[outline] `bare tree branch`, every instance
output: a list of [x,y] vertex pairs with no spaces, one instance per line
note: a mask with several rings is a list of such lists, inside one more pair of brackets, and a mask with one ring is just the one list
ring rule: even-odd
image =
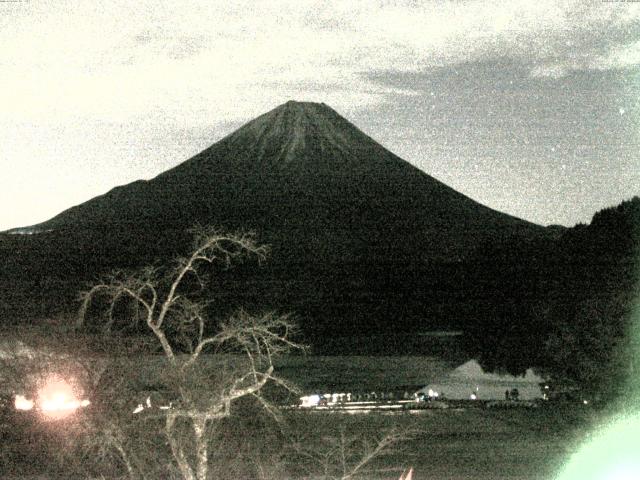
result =
[[395,430],[390,430],[377,439],[370,441],[365,441],[356,436],[347,435],[345,431],[341,431],[339,435],[324,438],[300,439],[292,444],[292,452],[297,465],[302,467],[310,473],[320,470],[324,473],[320,476],[316,474],[313,478],[328,480],[353,480],[357,478],[369,478],[375,472],[381,473],[381,469],[370,469],[375,460],[389,454],[397,443],[409,440],[416,432],[410,431],[403,432]]
[[[247,254],[263,261],[267,252],[266,247],[257,244],[252,234],[227,235],[209,227],[196,227],[192,232],[195,238],[193,249],[188,256],[178,259],[174,267],[162,271],[152,267],[130,272],[115,272],[84,292],[76,324],[77,330],[86,326],[89,307],[94,299],[99,297],[108,300],[108,316],[104,331],[110,332],[115,322],[116,303],[128,300],[145,312],[145,323],[160,345],[169,366],[171,385],[176,395],[171,405],[162,411],[154,410],[139,418],[150,420],[164,418],[164,432],[173,458],[182,477],[188,480],[206,480],[208,469],[208,435],[211,423],[231,415],[231,405],[241,397],[254,396],[273,416],[277,416],[276,408],[259,393],[267,383],[271,382],[293,391],[294,387],[274,375],[273,357],[292,349],[303,348],[292,339],[296,329],[289,317],[271,312],[256,317],[241,309],[220,325],[217,332],[209,336],[205,336],[207,321],[207,303],[193,297],[193,279],[199,284],[202,292],[204,285],[203,266],[210,270],[215,266],[228,267],[234,259]],[[212,348],[214,356],[226,351],[246,356],[247,361],[227,379],[219,378],[216,395],[210,390],[204,395],[208,381],[202,374],[199,362],[208,346]],[[131,477],[135,468],[134,463],[124,460]],[[175,345],[182,345],[189,352],[182,355]],[[125,448],[121,442],[113,445],[118,452]]]

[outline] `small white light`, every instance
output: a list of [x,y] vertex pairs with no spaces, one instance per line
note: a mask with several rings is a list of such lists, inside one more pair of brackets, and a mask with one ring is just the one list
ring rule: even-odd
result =
[[316,406],[319,404],[320,400],[320,395],[316,394],[312,395],[306,396],[304,396],[300,398],[302,407],[311,407]]
[[473,392],[470,396],[471,401],[472,400],[476,400],[477,398],[476,394],[474,393]]
[[144,408],[142,404],[140,404],[134,409],[133,414],[136,414],[142,411]]
[[23,395],[15,395],[14,405],[17,410],[22,410],[27,411],[33,409],[34,405],[33,401],[28,399]]

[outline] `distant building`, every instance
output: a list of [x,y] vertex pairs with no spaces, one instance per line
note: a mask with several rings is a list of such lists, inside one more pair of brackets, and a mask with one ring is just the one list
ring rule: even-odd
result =
[[544,383],[544,379],[535,374],[530,368],[524,376],[504,375],[484,372],[476,360],[470,360],[436,381],[420,389],[417,393],[426,396],[435,392],[440,399],[465,400],[473,399],[482,400],[505,400],[505,392],[517,389],[519,400],[534,400],[544,398],[540,385]]

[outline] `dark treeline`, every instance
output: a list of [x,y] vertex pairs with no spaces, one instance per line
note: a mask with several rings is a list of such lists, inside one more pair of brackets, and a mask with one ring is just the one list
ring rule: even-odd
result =
[[[596,397],[612,397],[619,393],[633,367],[632,329],[639,327],[632,324],[634,303],[638,300],[638,281],[640,250],[640,198],[635,197],[615,207],[605,209],[595,214],[590,225],[580,224],[565,230],[557,238],[536,239],[504,248],[479,252],[473,283],[476,287],[475,306],[478,321],[467,326],[467,348],[471,355],[478,357],[485,368],[519,374],[532,365],[566,388],[575,388]],[[485,301],[499,298],[503,301]]]
[[[345,252],[337,248],[327,253],[320,244],[318,231],[298,232],[299,242],[287,241],[282,232],[258,231],[258,241],[273,245],[268,260],[257,267],[255,262],[237,263],[225,272],[211,271],[210,290],[202,292],[202,299],[213,300],[209,312],[213,318],[223,318],[240,305],[253,311],[269,309],[294,313],[313,352],[326,354],[443,355],[443,346],[461,356],[456,340],[439,343],[416,334],[434,330],[463,330],[466,356],[479,358],[485,368],[520,373],[533,366],[566,384],[604,391],[621,384],[615,376],[606,373],[612,369],[624,376],[630,365],[626,352],[630,314],[638,268],[640,198],[636,198],[597,213],[590,224],[571,228],[549,227],[543,235],[530,233],[514,239],[491,235],[465,258],[421,256],[421,244],[415,239],[399,248],[403,238],[360,240],[362,247],[344,247],[347,243],[330,240],[332,245],[343,245]],[[152,224],[144,224],[56,230],[35,235],[0,235],[0,318],[4,324],[36,322],[54,316],[74,314],[78,309],[77,293],[103,273],[116,268],[124,269],[153,264],[164,267],[189,248],[190,236],[185,226],[168,228]],[[367,335],[376,341],[361,341]]]

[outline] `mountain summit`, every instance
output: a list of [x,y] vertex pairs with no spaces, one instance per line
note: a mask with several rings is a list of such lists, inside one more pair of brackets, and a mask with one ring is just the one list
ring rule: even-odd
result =
[[241,144],[254,144],[259,152],[258,156],[261,157],[277,145],[281,146],[279,158],[285,163],[300,159],[306,148],[311,146],[323,153],[327,157],[348,154],[364,141],[369,140],[366,136],[332,109],[324,104],[290,101],[255,119],[230,136],[229,140]]
[[[86,279],[105,269],[153,261],[162,262],[183,248],[186,229],[196,223],[216,225],[225,230],[255,230],[260,241],[272,245],[269,265],[255,285],[256,295],[249,303],[258,304],[298,312],[316,331],[333,330],[337,319],[343,331],[361,331],[364,326],[378,331],[429,320],[436,327],[447,302],[461,294],[460,282],[466,278],[462,265],[479,246],[504,244],[514,238],[544,234],[544,228],[487,208],[436,180],[384,148],[328,106],[316,103],[288,102],[251,121],[187,161],[149,180],[130,183],[65,211],[30,230],[53,231],[58,246],[51,257],[60,262],[58,269]],[[247,291],[248,277],[242,280],[240,290]]]

